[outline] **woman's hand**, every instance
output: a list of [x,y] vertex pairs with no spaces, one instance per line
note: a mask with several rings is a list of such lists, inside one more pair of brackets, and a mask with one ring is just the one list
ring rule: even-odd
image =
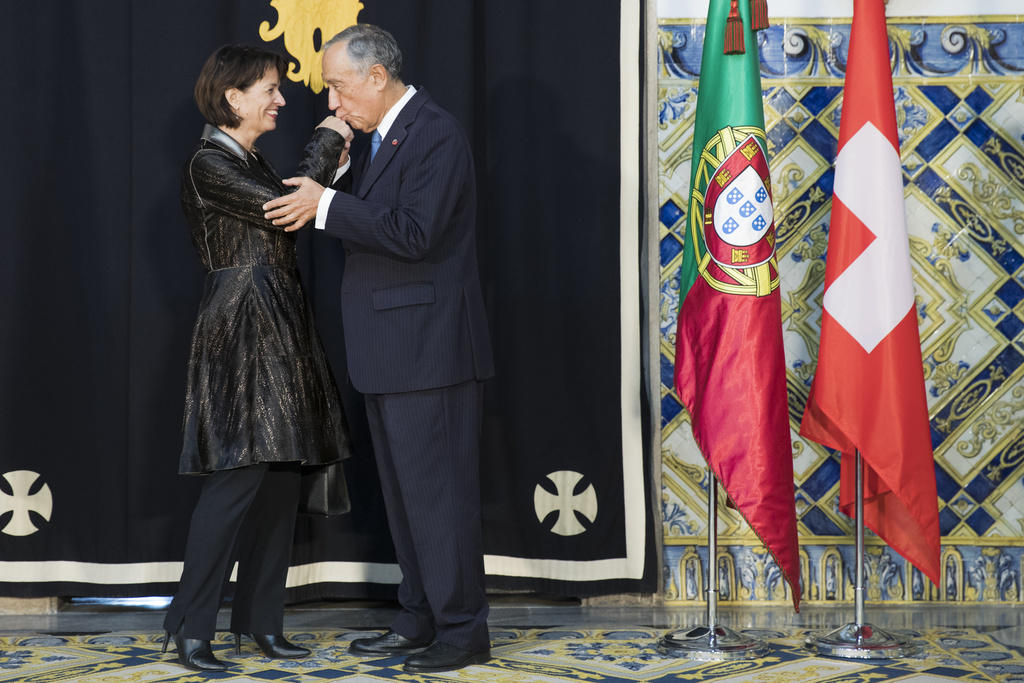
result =
[[349,158],[349,151],[354,134],[352,130],[346,122],[334,116],[330,116],[326,118],[317,127],[324,127],[329,128],[337,132],[343,136],[345,143],[343,150],[339,158],[338,166],[341,167],[347,163]]
[[354,134],[348,124],[344,121],[334,116],[328,116],[316,127],[326,127],[336,131],[344,137],[347,141],[351,141]]

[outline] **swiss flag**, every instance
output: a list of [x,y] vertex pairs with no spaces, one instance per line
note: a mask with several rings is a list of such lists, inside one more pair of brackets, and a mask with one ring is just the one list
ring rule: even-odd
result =
[[940,540],[935,477],[904,208],[903,186],[883,0],[855,0],[841,121],[827,257],[821,339],[817,369],[800,430],[801,435],[842,452],[840,506],[845,514],[854,515],[854,453],[859,449],[864,463],[864,523],[939,586]]

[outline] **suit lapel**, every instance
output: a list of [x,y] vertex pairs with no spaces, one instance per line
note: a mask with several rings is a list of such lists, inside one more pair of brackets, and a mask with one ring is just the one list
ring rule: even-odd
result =
[[[369,164],[361,179],[357,193],[358,198],[364,198],[407,138],[409,129],[415,120],[420,109],[427,100],[428,96],[425,89],[420,88],[402,109],[383,140],[376,155]],[[367,151],[367,159],[370,157]]]

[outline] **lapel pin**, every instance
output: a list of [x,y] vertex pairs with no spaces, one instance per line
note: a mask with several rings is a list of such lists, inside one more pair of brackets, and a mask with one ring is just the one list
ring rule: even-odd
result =
[[398,140],[397,139],[393,139],[392,141],[392,145],[395,146],[399,145],[398,144]]

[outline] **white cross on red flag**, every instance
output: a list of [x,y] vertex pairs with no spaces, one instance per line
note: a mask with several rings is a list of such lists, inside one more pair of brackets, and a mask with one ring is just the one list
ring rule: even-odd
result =
[[801,435],[842,452],[840,506],[845,514],[854,515],[854,453],[859,450],[864,462],[864,523],[938,586],[940,567],[940,538],[935,476],[905,216],[902,177],[883,0],[855,0],[839,137],[825,279],[824,307],[817,369],[800,430]]

